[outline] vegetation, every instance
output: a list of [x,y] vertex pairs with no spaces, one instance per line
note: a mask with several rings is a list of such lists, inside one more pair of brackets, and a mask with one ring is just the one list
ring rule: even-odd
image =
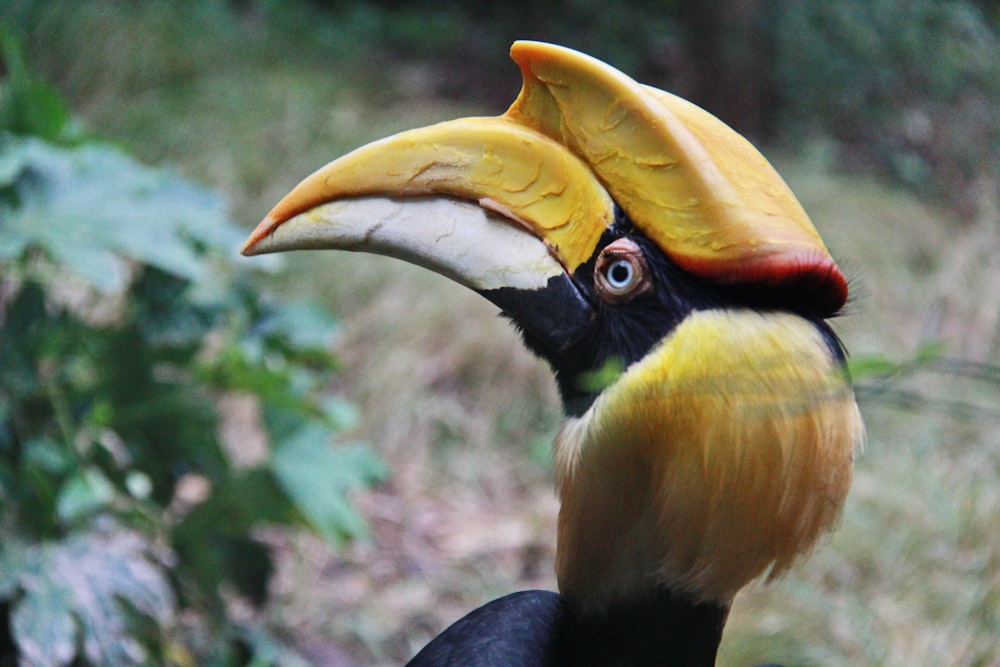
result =
[[[30,638],[32,614],[51,600],[44,628],[84,638],[86,609],[64,593],[82,581],[128,608],[111,629],[130,653],[155,664],[207,660],[294,664],[276,637],[316,664],[396,664],[462,612],[498,594],[532,586],[551,587],[554,512],[545,437],[560,421],[552,382],[487,304],[440,279],[391,261],[354,256],[294,257],[294,269],[255,276],[230,258],[244,231],[303,174],[355,145],[403,128],[462,115],[502,112],[520,82],[505,53],[513,38],[549,39],[590,51],[649,81],[692,97],[761,140],[854,280],[855,299],[836,326],[851,350],[869,436],[843,523],[834,538],[792,575],[739,596],[719,664],[854,665],[995,665],[1000,586],[1000,426],[997,419],[1000,312],[997,109],[997,12],[990,2],[778,2],[536,3],[528,14],[494,3],[447,3],[250,1],[53,3],[11,0],[0,11],[51,88],[29,78],[31,92],[10,97],[19,71],[6,51],[0,123],[10,132],[0,150],[3,353],[0,471],[0,627]],[[291,494],[281,480],[301,457],[350,457],[359,484],[384,473],[364,448],[320,448],[320,429],[343,434],[353,411],[335,395],[358,403],[357,431],[387,461],[388,482],[350,497],[369,524],[368,538],[337,545],[287,526],[307,519],[340,536],[362,529],[340,495]],[[99,213],[136,211],[135,188],[157,193],[142,207],[142,234],[123,218],[87,228],[57,213],[73,190],[97,198]],[[67,163],[82,165],[83,180],[34,191]],[[268,557],[273,565],[266,604],[247,613],[244,601],[258,599]],[[22,202],[35,202],[53,226],[27,227]],[[247,463],[235,441],[271,443]],[[138,165],[125,152],[147,163],[175,164],[184,176]],[[252,572],[235,569],[231,555],[245,546]],[[64,562],[92,563],[59,579],[51,574]],[[222,199],[245,225],[241,233],[226,221]],[[301,506],[312,498],[329,502],[326,512]],[[337,488],[303,476],[301,488]],[[340,362],[332,375],[330,325]],[[84,139],[93,133],[108,137],[120,148]],[[80,127],[57,102],[68,97]],[[87,643],[72,646],[85,662]]]
[[[944,201],[967,215],[978,208],[985,189],[995,198],[1000,172],[996,166],[1000,151],[1000,119],[995,111],[1000,101],[1000,22],[994,10],[992,26],[980,7],[968,2],[843,0],[829,3],[784,2],[775,24],[776,78],[784,100],[781,116],[795,128],[797,135],[820,128],[840,141],[852,162],[873,165],[905,186]],[[839,91],[831,99],[830,90]]]
[[[219,197],[176,175],[140,165],[112,147],[85,138],[73,124],[54,90],[29,76],[11,34],[0,33],[5,68],[0,131],[0,278],[1,365],[0,410],[0,658],[18,654],[23,665],[230,664],[243,654],[260,664],[293,664],[297,659],[257,623],[236,621],[228,610],[233,599],[265,602],[272,554],[253,532],[265,523],[290,525],[305,521],[333,542],[364,533],[364,524],[344,494],[381,477],[382,465],[368,448],[358,445],[327,448],[325,434],[348,426],[351,407],[322,389],[335,364],[324,343],[335,321],[309,302],[278,304],[262,296],[251,275],[234,267],[231,258],[243,234],[227,220]],[[226,423],[221,401],[250,400],[260,427]],[[253,451],[252,438],[269,440],[270,451]]]

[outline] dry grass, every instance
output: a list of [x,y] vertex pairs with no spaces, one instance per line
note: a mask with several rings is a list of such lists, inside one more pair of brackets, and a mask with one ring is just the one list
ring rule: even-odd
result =
[[[321,295],[344,321],[336,343],[344,371],[332,380],[341,394],[357,403],[364,418],[356,434],[379,447],[393,471],[387,484],[357,498],[372,526],[370,539],[334,550],[307,535],[268,535],[283,555],[270,617],[320,665],[396,664],[462,612],[505,592],[532,586],[551,588],[555,512],[544,446],[559,419],[552,381],[489,304],[436,276],[378,257],[319,254],[289,256],[275,283],[284,293]],[[787,578],[740,595],[724,640],[720,664],[739,665],[778,659],[789,665],[902,665],[998,667],[1000,654],[1000,425],[991,420],[865,404],[870,440],[858,462],[855,485],[839,532]],[[415,97],[422,74],[419,66],[373,73],[383,90],[375,99],[332,70],[328,54],[309,55],[245,25],[219,49],[180,34],[154,42],[182,67],[175,81],[136,56],[161,30],[162,13],[142,16],[131,42],[122,37],[80,50],[113,3],[85,3],[60,31],[57,16],[39,39],[49,74],[61,81],[94,127],[150,159],[178,163],[188,172],[227,191],[248,228],[301,176],[345,150],[395,130],[482,111]],[[925,340],[943,340],[948,353],[999,363],[1000,214],[985,201],[982,220],[960,223],[942,211],[868,180],[833,175],[817,163],[778,159],[778,164],[854,281],[857,297],[836,325],[852,352],[906,358]],[[913,384],[930,395],[962,396],[996,406],[998,389],[940,376],[919,376]],[[69,75],[59,67],[75,62]]]

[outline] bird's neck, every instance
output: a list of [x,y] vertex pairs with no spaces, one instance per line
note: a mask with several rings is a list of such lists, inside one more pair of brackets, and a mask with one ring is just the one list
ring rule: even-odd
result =
[[572,659],[567,664],[600,667],[618,665],[636,667],[673,666],[698,667],[714,665],[729,607],[709,602],[699,603],[665,589],[660,589],[653,595],[640,601],[622,601],[598,612],[582,610],[570,600],[566,600],[566,611],[564,618],[563,648]]
[[568,420],[553,444],[560,505],[556,567],[560,591],[588,611],[604,609],[620,601],[638,599],[659,588],[685,592],[695,600],[725,604],[755,576],[779,574],[810,549],[820,535],[834,525],[849,487],[854,450],[862,440],[863,429],[852,391],[822,331],[811,322],[791,314],[744,311],[703,311],[691,314],[665,340],[618,377],[583,415]]

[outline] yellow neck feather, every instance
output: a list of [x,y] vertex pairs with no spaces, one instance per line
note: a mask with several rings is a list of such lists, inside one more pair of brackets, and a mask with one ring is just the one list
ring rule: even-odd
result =
[[599,607],[619,599],[636,597],[663,585],[701,601],[729,602],[739,589],[759,575],[784,571],[836,522],[850,484],[854,452],[863,442],[863,427],[850,385],[815,325],[792,314],[718,310],[692,313],[673,333],[608,387],[585,414],[567,423],[554,443],[560,503],[557,572],[561,592],[585,606]]

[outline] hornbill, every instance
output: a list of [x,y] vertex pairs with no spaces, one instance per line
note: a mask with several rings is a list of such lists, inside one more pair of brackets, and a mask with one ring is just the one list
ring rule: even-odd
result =
[[523,76],[523,88],[513,105],[500,117],[464,118],[397,134],[357,149],[309,175],[272,209],[244,245],[246,255],[302,249],[342,249],[391,255],[430,268],[484,295],[517,325],[526,346],[552,366],[567,418],[553,445],[559,505],[556,569],[559,592],[528,591],[505,596],[466,615],[433,640],[411,661],[411,665],[713,665],[730,605],[737,591],[756,577],[780,575],[836,523],[850,484],[854,453],[863,439],[863,426],[845,368],[845,351],[826,321],[843,307],[848,285],[795,196],[752,144],[703,109],[663,91],[640,84],[603,62],[561,46],[519,40],[510,51]]

